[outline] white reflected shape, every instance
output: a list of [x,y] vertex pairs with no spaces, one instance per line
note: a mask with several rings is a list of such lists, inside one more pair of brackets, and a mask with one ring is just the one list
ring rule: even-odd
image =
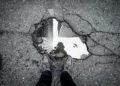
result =
[[65,48],[65,50],[68,54],[69,55],[70,55],[74,58],[80,59],[81,55],[85,54],[88,55],[89,53],[87,50],[87,48],[85,44],[83,43],[82,42],[79,37],[73,37],[69,38],[65,37],[58,37],[58,21],[55,19],[53,19],[53,50],[56,45],[57,47],[58,42],[62,42],[64,44]]
[[48,9],[49,14],[52,16],[54,15],[54,10],[52,9]]

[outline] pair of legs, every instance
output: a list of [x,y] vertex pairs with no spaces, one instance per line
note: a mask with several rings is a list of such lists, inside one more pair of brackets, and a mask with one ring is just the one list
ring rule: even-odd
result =
[[[50,70],[47,70],[43,72],[37,84],[35,85],[38,86],[51,86],[52,80],[52,74]],[[72,79],[72,78],[68,72],[67,71],[63,71],[61,74],[60,78],[61,84],[61,86],[76,86]]]
[[[44,55],[43,59],[43,63],[42,63],[44,71],[41,76],[37,84],[35,85],[38,86],[51,86],[52,80],[52,72],[50,70],[49,58],[48,55]],[[64,70],[61,74],[60,78],[61,84],[61,86],[76,86],[72,79],[72,78],[68,72],[67,72],[70,68],[72,65],[72,57],[68,56],[68,60],[67,58],[65,65],[64,63]]]

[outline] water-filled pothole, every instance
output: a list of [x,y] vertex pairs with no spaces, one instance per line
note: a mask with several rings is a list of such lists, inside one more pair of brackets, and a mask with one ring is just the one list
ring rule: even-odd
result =
[[66,22],[60,22],[58,21],[54,18],[50,18],[46,20],[43,20],[39,23],[35,24],[35,30],[32,35],[33,41],[34,46],[35,46],[40,53],[45,50],[45,52],[46,50],[48,54],[49,53],[53,50],[57,49],[58,46],[56,46],[60,43],[62,43],[65,51],[67,52],[67,54],[74,58],[76,58],[80,59],[83,54],[86,55],[90,54],[89,53],[85,44],[81,41],[80,36],[76,35],[69,26]]

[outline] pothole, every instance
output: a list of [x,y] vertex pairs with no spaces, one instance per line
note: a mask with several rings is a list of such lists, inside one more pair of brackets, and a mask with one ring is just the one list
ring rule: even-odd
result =
[[[35,29],[32,35],[34,47],[35,46],[40,54],[41,53],[44,51],[47,51],[47,53],[50,53],[51,51],[57,49],[55,48],[59,46],[56,46],[60,43],[62,43],[64,47],[64,49],[67,53],[69,55],[74,58],[80,59],[81,58],[83,57],[81,56],[88,56],[89,54],[89,52],[88,52],[86,44],[81,41],[80,36],[79,36],[73,32],[69,25],[65,22],[61,22],[57,20],[54,18],[50,18],[46,20],[43,20],[39,23],[35,24]],[[84,41],[86,41],[85,39]]]

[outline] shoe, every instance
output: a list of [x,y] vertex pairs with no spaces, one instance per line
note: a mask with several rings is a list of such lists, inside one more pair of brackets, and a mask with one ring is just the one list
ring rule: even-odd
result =
[[43,56],[42,65],[44,72],[46,70],[50,70],[50,63],[49,58],[47,54],[46,54],[44,55]]
[[67,71],[68,71],[72,68],[73,64],[73,58],[70,56],[68,56],[66,61],[64,65],[64,70]]

